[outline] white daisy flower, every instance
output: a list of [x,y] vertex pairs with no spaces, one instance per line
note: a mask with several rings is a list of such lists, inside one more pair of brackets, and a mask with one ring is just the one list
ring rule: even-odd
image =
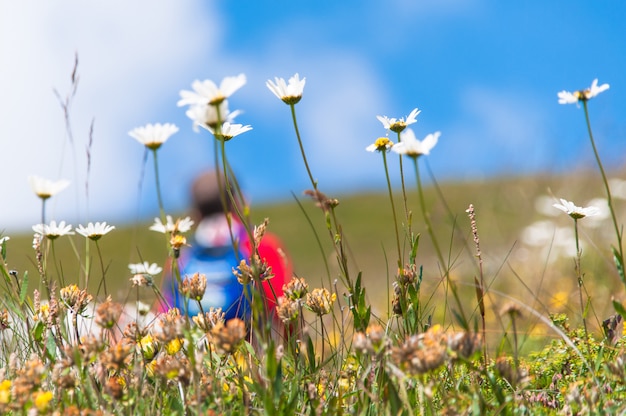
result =
[[288,83],[282,78],[275,77],[273,83],[270,79],[266,83],[266,85],[271,92],[278,98],[287,104],[290,105],[298,103],[302,98],[304,86],[305,86],[306,78],[300,79],[299,74],[297,73],[289,79]]

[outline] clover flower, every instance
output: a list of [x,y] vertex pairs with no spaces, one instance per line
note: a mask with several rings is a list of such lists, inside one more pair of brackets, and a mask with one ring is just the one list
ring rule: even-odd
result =
[[36,195],[43,200],[47,199],[63,190],[69,186],[70,182],[66,180],[53,181],[37,176],[32,175],[27,177],[31,187],[31,188]]
[[79,289],[76,283],[62,288],[59,291],[61,299],[68,309],[77,314],[81,314],[87,306],[93,299],[92,295],[90,295],[87,291],[83,289]]
[[74,235],[75,233],[71,231],[72,227],[69,223],[67,226],[63,220],[57,225],[56,221],[52,220],[49,225],[47,224],[37,224],[32,226],[33,231],[38,234],[46,237],[51,240],[57,239],[58,237],[66,235]]
[[415,107],[411,112],[406,118],[406,120],[403,118],[398,119],[394,118],[390,118],[386,116],[377,116],[377,119],[383,124],[384,128],[394,132],[399,133],[403,131],[406,127],[416,122],[416,116],[422,111]]
[[288,297],[280,296],[277,301],[276,312],[279,318],[285,323],[296,320],[299,314],[300,306],[299,300],[294,300]]
[[300,302],[306,295],[309,287],[304,278],[293,276],[289,282],[283,286],[283,291],[286,297],[290,300]]
[[113,302],[111,296],[109,295],[104,302],[100,303],[97,307],[96,310],[95,322],[101,327],[109,330],[113,328],[118,322],[123,311],[123,305]]
[[148,124],[142,127],[138,127],[130,131],[128,134],[146,147],[152,150],[156,150],[174,134],[179,131],[178,127],[170,123],[162,124],[159,123],[155,124]]
[[237,348],[246,335],[246,329],[245,324],[240,318],[232,318],[224,324],[219,324],[213,327],[210,334],[212,343],[214,343],[218,351],[226,354],[233,353]]
[[408,129],[401,135],[402,141],[398,143],[391,148],[395,153],[406,155],[413,158],[416,158],[422,155],[428,155],[431,149],[436,145],[441,134],[441,132],[437,132],[429,134],[421,141],[416,138],[412,129]]
[[219,87],[211,80],[200,81],[196,80],[192,84],[193,91],[184,90],[180,92],[181,99],[177,103],[178,106],[191,105],[219,105],[223,102],[246,83],[246,77],[243,73],[237,76],[225,77],[220,84]]
[[266,85],[271,92],[278,98],[288,105],[292,105],[297,103],[301,100],[306,80],[306,78],[300,79],[299,74],[297,73],[289,79],[288,83],[282,78],[275,77],[273,83],[270,79],[266,83]]
[[231,122],[224,122],[219,132],[215,128],[208,126],[200,125],[210,131],[216,138],[221,140],[228,141],[234,137],[253,129],[250,125],[234,124],[229,123]]
[[390,150],[393,147],[394,143],[386,137],[379,137],[374,143],[368,146],[367,146],[365,150],[369,152],[373,152],[377,151],[381,152]]
[[585,217],[592,216],[599,214],[600,210],[596,207],[592,206],[583,208],[575,205],[574,203],[561,198],[560,201],[562,202],[559,204],[553,204],[554,207],[564,212],[574,219],[577,220]]
[[306,294],[306,306],[314,313],[319,316],[325,315],[331,312],[332,305],[336,299],[336,293],[331,294],[327,289],[323,288],[316,288],[311,292]]
[[569,92],[564,90],[558,93],[557,94],[559,104],[573,104],[577,103],[581,101],[587,101],[592,98],[596,96],[610,87],[609,84],[603,84],[598,87],[598,80],[597,78],[593,80],[591,87],[586,89],[573,92]]
[[222,310],[222,308],[217,308],[211,307],[209,311],[204,313],[205,314],[200,313],[192,318],[193,322],[202,330],[205,332],[209,332],[212,328],[218,325],[223,325],[225,321],[225,314]]
[[425,332],[408,337],[403,344],[392,349],[391,357],[393,361],[401,370],[405,370],[411,374],[423,374],[437,368],[443,364],[447,356],[447,337],[439,325],[434,325]]
[[106,234],[115,229],[115,226],[107,225],[107,222],[96,222],[95,224],[90,222],[85,228],[82,224],[76,227],[75,231],[85,237],[95,241],[99,240],[102,236]]
[[179,292],[193,300],[200,301],[204,296],[206,288],[207,283],[207,279],[205,274],[199,273],[194,273],[191,277],[187,276],[184,279],[179,285]]
[[179,232],[182,233],[186,232],[190,230],[194,223],[188,216],[182,219],[178,219],[174,223],[172,216],[168,215],[166,218],[166,222],[167,223],[163,224],[160,218],[155,218],[155,223],[148,228],[151,230],[162,233],[175,233]]

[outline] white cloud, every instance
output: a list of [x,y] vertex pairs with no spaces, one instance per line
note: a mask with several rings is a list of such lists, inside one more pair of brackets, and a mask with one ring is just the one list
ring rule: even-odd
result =
[[[192,77],[188,68],[199,66],[200,59],[214,52],[220,29],[218,20],[212,20],[206,5],[184,2],[156,3],[146,0],[127,2],[120,0],[103,2],[65,1],[40,2],[28,1],[0,3],[0,53],[2,75],[0,79],[0,112],[4,115],[0,127],[0,152],[2,156],[3,202],[0,206],[0,230],[22,229],[37,221],[40,208],[26,181],[30,173],[55,179],[61,177],[72,180],[74,188],[51,200],[49,217],[74,221],[101,220],[95,216],[119,217],[137,204],[137,185],[142,149],[126,135],[131,128],[150,122],[167,122],[171,120],[154,120],[155,116],[170,99],[173,113],[181,81]],[[75,145],[73,150],[66,139],[62,111],[52,88],[65,95],[69,89],[70,78],[75,52],[79,57],[79,84],[71,114]],[[86,176],[86,150],[91,119],[95,117],[95,130],[91,165],[89,214],[84,201],[76,202],[83,193]]]

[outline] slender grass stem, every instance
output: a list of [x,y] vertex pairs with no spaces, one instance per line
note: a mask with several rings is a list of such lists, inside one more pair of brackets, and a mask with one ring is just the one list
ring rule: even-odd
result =
[[[398,259],[397,263],[399,269],[401,269],[403,263],[402,252],[401,248],[398,228],[398,224],[396,212],[393,196],[392,188],[390,180],[387,160],[386,151],[382,149],[381,153],[383,158],[384,167],[389,197],[393,215],[395,236],[398,254]],[[403,196],[405,194],[403,188]],[[405,199],[405,206],[406,204],[406,197]]]
[[301,153],[309,178],[314,189],[317,191],[317,183],[314,179],[310,169],[304,149],[298,127],[295,109],[295,104],[290,104],[291,113],[295,131],[300,149]]
[[[399,167],[401,182],[401,186],[404,208],[407,225],[410,221],[410,215],[408,207],[407,199],[407,195],[405,182],[403,164],[403,160],[402,155],[399,155]],[[401,141],[401,132],[397,132],[397,138],[399,144]]]
[[42,202],[41,217],[41,221],[42,227],[45,223],[45,212],[46,198],[42,198]]
[[[106,271],[104,265],[103,257],[98,243],[98,240],[95,240],[96,250],[97,250],[100,264],[102,276],[102,279],[100,284],[102,287],[103,285],[105,297],[106,296],[108,295],[108,291],[106,281]],[[98,291],[99,293],[99,288]]]
[[575,268],[579,292],[579,298],[581,310],[581,317],[583,325],[585,336],[585,342],[588,343],[588,330],[586,322],[585,311],[585,303],[583,297],[583,274],[581,268],[581,262],[582,252],[580,248],[578,226],[578,220],[574,217],[574,223],[575,239],[576,247]]
[[623,234],[618,224],[613,204],[612,197],[607,177],[600,158],[595,142],[591,127],[588,109],[587,100],[582,101],[584,110],[586,123],[590,141],[598,167],[600,171],[607,195],[607,200],[609,208],[617,239],[617,248],[619,255],[619,259],[621,266],[624,266],[624,261],[623,246],[622,242]]
[[152,149],[154,162],[155,176],[156,188],[158,201],[161,220],[165,225],[166,219],[163,201],[160,186],[160,182],[158,164],[157,149]]
[[418,161],[418,157],[412,157],[414,164],[416,177],[417,181],[418,193],[419,199],[424,221],[428,232],[436,252],[439,261],[442,268],[446,264],[437,240],[434,234],[432,224],[430,220],[430,216],[426,208],[426,206],[423,192],[423,188],[419,171]]

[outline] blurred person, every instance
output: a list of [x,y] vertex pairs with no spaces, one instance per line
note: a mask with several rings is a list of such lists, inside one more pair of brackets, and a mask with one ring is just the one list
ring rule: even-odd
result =
[[[205,274],[207,282],[206,290],[201,302],[203,311],[207,312],[212,308],[221,308],[225,315],[226,320],[238,317],[243,319],[249,315],[250,307],[244,293],[244,288],[232,271],[244,260],[249,264],[252,251],[252,246],[246,229],[235,213],[229,197],[226,198],[226,208],[232,213],[230,226],[227,220],[222,195],[225,190],[224,177],[213,170],[201,173],[193,182],[191,188],[191,209],[190,216],[196,225],[194,236],[191,246],[182,250],[178,260],[181,280],[196,273]],[[292,275],[292,268],[279,239],[271,233],[266,231],[257,248],[259,257],[270,266],[273,277],[262,282],[261,294],[268,309],[269,315],[276,323],[279,321],[275,313],[276,299],[283,295],[283,285],[287,283]],[[177,307],[184,313],[186,300],[179,290],[179,284],[170,272],[165,273],[161,290],[164,297],[170,305],[161,304],[159,308],[162,313],[169,307]],[[201,312],[197,302],[190,300],[187,306],[187,315],[194,316]]]

